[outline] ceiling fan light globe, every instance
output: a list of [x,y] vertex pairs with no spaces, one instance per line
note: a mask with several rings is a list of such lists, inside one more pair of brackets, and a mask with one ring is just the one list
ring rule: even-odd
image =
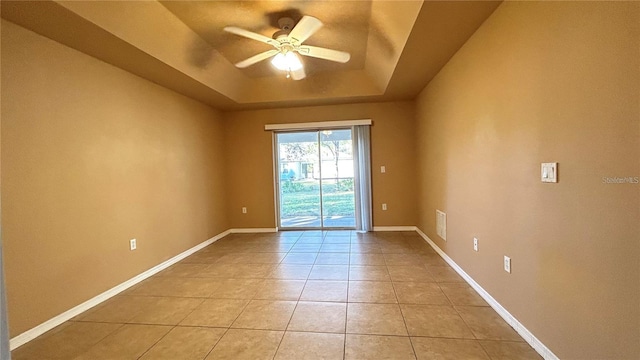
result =
[[292,52],[287,52],[286,54],[280,53],[273,58],[271,62],[273,66],[280,70],[287,71],[294,71],[298,70],[302,68],[302,64],[300,60],[296,54]]

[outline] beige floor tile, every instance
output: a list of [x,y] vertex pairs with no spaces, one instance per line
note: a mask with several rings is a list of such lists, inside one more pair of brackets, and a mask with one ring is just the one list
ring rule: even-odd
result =
[[388,271],[390,275],[392,281],[397,282],[407,281],[408,282],[435,282],[435,280],[429,271],[427,271],[426,267],[420,266],[387,266]]
[[452,304],[457,305],[482,306],[489,306],[475,290],[470,286],[466,283],[459,282],[457,283],[440,283],[439,285],[442,290],[451,302]]
[[309,280],[348,280],[349,270],[349,265],[314,265],[309,276]]
[[211,278],[222,279],[234,278],[236,271],[235,267],[225,264],[213,263],[215,264],[210,264],[207,268],[200,272],[200,276],[205,277]]
[[348,298],[348,302],[382,303],[397,303],[396,295],[393,286],[391,282],[373,281],[349,281]]
[[419,255],[423,258],[425,264],[430,267],[431,266],[443,266],[448,267],[449,265],[436,253],[426,253],[428,254],[423,254]]
[[409,254],[414,253],[414,251],[412,247],[407,244],[403,243],[399,243],[397,244],[381,244],[380,248],[382,253],[387,254]]
[[385,262],[383,254],[379,253],[378,254],[374,253],[351,253],[350,260],[350,265],[385,265]]
[[482,346],[489,355],[492,360],[541,360],[542,358],[533,348],[526,343],[522,342],[500,341],[481,340],[480,342]]
[[412,337],[411,340],[418,360],[458,360],[462,359],[467,360],[490,360],[483,348],[477,340],[448,339],[438,338],[416,337]]
[[474,335],[453,307],[449,306],[431,305],[400,305],[410,336],[417,336],[440,337],[452,338],[474,339]]
[[248,255],[243,252],[248,251],[249,247],[248,245],[246,248],[238,249],[234,249],[233,252],[230,252],[225,255],[219,259],[216,263],[218,264],[222,264],[226,265],[231,264],[235,264],[246,263],[246,255]]
[[209,355],[207,356],[206,360],[217,360],[221,359],[240,360],[269,360],[273,359],[284,333],[283,331],[248,330],[242,329],[229,329],[216,345]]
[[229,254],[224,257],[219,259],[217,263],[224,264],[279,264],[286,255],[286,253],[257,252],[244,252],[242,253],[233,253]]
[[311,237],[319,237],[324,238],[325,234],[325,232],[321,230],[307,230],[303,232],[301,236],[301,239]]
[[366,242],[368,243],[352,243],[351,246],[351,253],[363,253],[378,254],[382,254],[382,250],[381,252],[380,246],[374,243]]
[[16,360],[39,359],[37,360],[62,359],[71,359],[80,354],[86,351],[103,339],[120,328],[121,324],[98,323],[66,322],[24,345],[20,347],[12,352],[12,359]]
[[252,299],[260,288],[263,286],[264,280],[260,279],[225,279],[219,281],[219,286],[210,296],[210,298],[229,299]]
[[331,236],[327,235],[324,239],[323,244],[350,244],[350,236],[344,235],[346,236]]
[[301,295],[300,300],[303,301],[323,301],[346,302],[348,293],[348,281],[337,281],[315,280],[308,280]]
[[386,266],[371,266],[351,265],[349,269],[349,280],[356,280],[387,281],[391,280]]
[[182,263],[178,263],[170,267],[157,274],[157,276],[183,277],[199,277],[201,272],[205,270],[209,265],[207,264],[198,264]]
[[416,358],[413,351],[409,337],[391,336],[365,335],[358,335],[346,334],[345,353],[345,360],[395,360],[414,359]]
[[207,297],[214,292],[219,285],[218,280],[207,278],[187,278],[165,277],[154,277],[146,280],[138,287],[131,292],[131,295],[158,296],[191,297]]
[[144,355],[140,360],[173,360],[177,359],[184,360],[201,360],[206,356],[225,333],[227,329],[192,327],[185,327],[179,326],[174,328],[147,352]]
[[457,274],[453,269],[449,267],[439,266],[431,266],[427,267],[428,271],[437,282],[464,282],[464,279]]
[[278,265],[272,264],[236,264],[235,269],[234,276],[237,278],[263,279],[268,277]]
[[449,301],[437,283],[419,282],[395,282],[394,286],[399,303],[406,304],[419,304],[442,305],[450,305]]
[[399,253],[401,254],[393,253],[385,253],[384,256],[386,265],[393,266],[406,266],[411,265],[424,266],[425,262],[423,258],[418,255],[414,253],[406,254],[408,253]]
[[315,264],[320,265],[349,265],[349,253],[347,252],[345,253],[323,252],[319,253],[316,259]]
[[381,304],[349,303],[347,309],[347,333],[363,334],[392,335],[407,336],[407,330],[399,306],[395,304]]
[[171,326],[126,324],[113,333],[92,347],[86,352],[75,358],[77,360],[110,360],[117,359],[121,360],[128,359],[137,359],[142,355],[172,329]]
[[310,333],[308,332],[291,332],[287,331],[284,336],[276,354],[275,360],[316,360],[320,359],[333,360],[342,360],[343,358],[345,340],[343,334]]
[[196,264],[212,264],[225,255],[225,253],[219,252],[210,252],[200,251],[186,258],[181,261],[182,264],[187,264],[191,263]]
[[[256,253],[252,252],[246,254],[246,263],[253,264],[279,264],[284,258],[287,254],[287,252],[260,252]],[[256,249],[255,246],[252,250]]]
[[302,233],[301,231],[281,231],[276,233],[270,234],[271,237],[282,243],[294,243],[298,241],[298,239]]
[[351,236],[356,233],[352,230],[324,230],[324,234],[325,238],[330,237],[351,237]]
[[207,299],[201,304],[183,320],[179,325],[190,326],[225,327],[229,327],[235,320],[249,302],[249,300],[223,299]]
[[290,264],[309,265],[313,265],[315,261],[318,254],[314,252],[310,253],[290,253],[286,255],[281,264]]
[[298,244],[322,244],[324,241],[325,240],[321,237],[304,237],[306,238],[301,238],[295,243]]
[[318,253],[322,245],[318,243],[300,243],[298,242],[291,248],[290,253]]
[[232,325],[232,328],[256,329],[271,330],[285,330],[296,306],[296,301],[252,300]]
[[496,340],[502,340],[523,341],[516,331],[507,324],[492,308],[488,307],[462,306],[456,306],[455,308],[473,332],[477,339]]
[[346,314],[347,303],[315,302],[305,302],[301,301],[297,305],[287,329],[289,331],[331,332],[340,333],[345,333]]
[[267,244],[258,244],[251,247],[250,252],[260,252],[281,253],[285,253],[289,251],[293,247],[294,243],[271,243]]
[[156,301],[155,297],[141,296],[124,296],[118,295],[74,318],[74,321],[110,322],[117,323],[125,323],[148,306]]
[[323,243],[319,250],[320,253],[347,253],[347,255],[350,251],[350,243],[336,244],[338,243],[325,243],[327,242]]
[[298,300],[305,285],[305,280],[274,280],[270,279],[264,281],[263,286],[255,295],[254,299],[283,300]]
[[203,299],[195,298],[158,297],[154,297],[155,301],[149,304],[128,321],[129,323],[163,325],[177,325],[198,306],[203,302]]
[[282,264],[277,267],[271,274],[269,274],[268,278],[280,279],[301,280],[306,280],[311,272],[312,265],[304,265],[286,264]]
[[126,292],[127,295],[154,296],[171,296],[173,293],[173,288],[174,284],[181,282],[181,279],[154,276],[147,279],[143,281],[133,288]]

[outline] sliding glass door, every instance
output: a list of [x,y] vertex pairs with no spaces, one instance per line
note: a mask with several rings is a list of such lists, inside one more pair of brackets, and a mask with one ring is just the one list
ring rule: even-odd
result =
[[279,227],[284,229],[291,228],[355,228],[354,168],[352,134],[352,129],[334,129],[330,130],[276,133],[278,197]]

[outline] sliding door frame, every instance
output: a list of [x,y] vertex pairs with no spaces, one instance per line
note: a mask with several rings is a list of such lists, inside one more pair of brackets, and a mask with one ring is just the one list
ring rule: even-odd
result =
[[[354,144],[353,140],[354,134],[353,126],[337,126],[335,127],[326,127],[284,130],[274,130],[272,134],[273,152],[273,160],[274,182],[276,223],[278,230],[288,231],[321,230],[356,230],[356,225],[349,227],[328,227],[324,226],[323,184],[322,169],[322,154],[321,150],[322,142],[320,135],[321,131],[334,130],[347,130],[351,131],[352,148]],[[278,134],[289,133],[303,133],[301,132],[316,133],[318,148],[318,159],[320,207],[320,227],[282,227],[281,210],[280,149],[279,150]],[[354,189],[354,218],[356,215],[356,210],[358,206],[356,202],[356,195]],[[354,181],[356,181],[355,170],[355,162],[352,166],[354,167]]]

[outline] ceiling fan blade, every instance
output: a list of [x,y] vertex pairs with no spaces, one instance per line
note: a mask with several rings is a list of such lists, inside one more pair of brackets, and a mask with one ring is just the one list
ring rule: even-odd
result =
[[347,63],[350,59],[350,54],[346,52],[340,51],[319,47],[304,45],[305,46],[300,46],[298,51],[301,55],[323,59],[343,63]]
[[229,26],[224,28],[224,32],[225,31],[241,36],[251,39],[255,40],[272,45],[279,45],[279,42],[273,39],[263,35],[243,29],[237,27]]
[[319,29],[323,26],[322,22],[316,18],[309,16],[303,16],[301,20],[297,24],[291,31],[289,34],[289,37],[298,41],[298,43],[302,43],[312,35]]
[[273,56],[279,53],[279,51],[274,49],[275,50],[271,50],[261,53],[260,53],[249,58],[239,62],[235,64],[236,67],[241,68],[245,68]]
[[301,80],[305,78],[306,76],[306,74],[304,70],[304,67],[300,68],[300,69],[293,71],[290,72],[291,78],[294,80]]

